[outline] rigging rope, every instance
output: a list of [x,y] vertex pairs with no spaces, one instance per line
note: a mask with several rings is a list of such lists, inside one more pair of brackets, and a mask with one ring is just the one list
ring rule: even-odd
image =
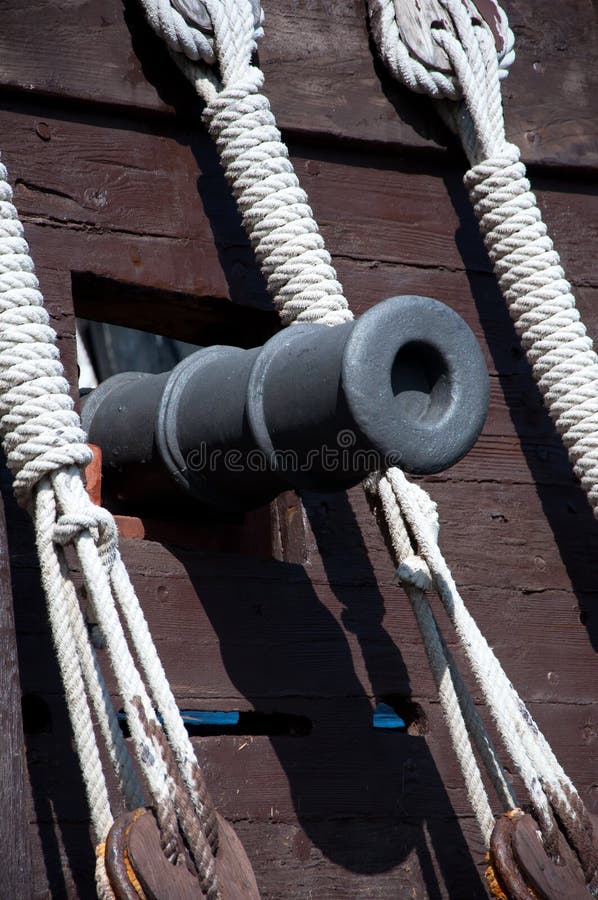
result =
[[[240,209],[245,226],[259,261],[267,276],[267,282],[283,324],[308,321],[332,326],[353,318],[303,190],[300,186],[266,97],[258,92],[263,83],[263,73],[251,63],[257,36],[248,0],[204,0],[214,24],[214,46],[221,74],[219,78],[201,62],[195,63],[177,53],[173,57],[207,103],[203,117],[219,149],[224,170]],[[455,694],[463,695],[464,685],[452,677],[444,646],[438,646],[434,656],[437,666],[434,678],[445,685],[441,698],[452,742],[463,765],[467,783],[478,786],[473,795],[474,811],[487,842],[490,837],[490,809],[461,707],[472,710],[473,702],[455,701]],[[438,631],[430,606],[425,614],[417,618],[422,627]],[[151,25],[157,21],[155,0],[141,0]],[[423,638],[426,646],[432,645],[435,636],[431,633]],[[422,593],[418,607],[429,604]],[[193,43],[190,34],[185,41]],[[167,25],[167,35],[173,26]]]
[[476,25],[462,0],[439,0],[449,16],[455,33],[440,28],[433,30],[433,36],[450,61],[454,73],[451,77],[428,69],[410,54],[398,28],[393,0],[368,0],[373,36],[381,56],[390,71],[409,88],[434,98],[441,116],[459,136],[472,166],[464,178],[494,271],[547,408],[568,451],[571,464],[589,498],[594,514],[598,517],[598,359],[575,304],[575,300],[530,187],[517,145],[506,141],[500,84],[514,58],[512,34],[509,30],[506,52],[499,66],[493,37],[485,23]]
[[[165,852],[172,861],[183,860],[182,833],[200,875],[202,889],[210,899],[219,896],[214,859],[217,848],[216,816],[138,601],[118,551],[113,516],[90,503],[80,473],[90,458],[58,356],[55,333],[46,313],[4,168],[0,163],[0,431],[18,499],[32,514],[52,629],[97,839],[103,841],[113,820],[94,727],[95,716],[127,803],[138,805],[141,793],[132,759],[123,740],[69,574],[64,548],[71,543],[75,549],[127,713],[136,758],[157,811]],[[391,0],[369,0],[373,23],[380,21],[386,61],[400,57],[399,76],[440,101],[443,114],[460,133],[472,164],[467,181],[488,249],[535,374],[596,512],[598,505],[596,423],[596,360],[514,147],[505,141],[496,54],[486,27],[473,25],[456,0],[443,0],[458,36],[443,32],[434,35],[451,60],[455,75],[441,78],[405,62],[398,30],[391,27]],[[264,75],[250,62],[261,27],[251,0],[204,0],[213,25],[213,36],[205,33],[166,0],[141,0],[149,19],[207,104],[204,117],[217,146],[257,256],[284,324],[308,320],[332,326],[352,318],[329,256],[261,88]],[[447,721],[483,835],[488,842],[492,816],[471,742],[472,738],[505,807],[516,803],[485,729],[442,638],[424,590],[433,583],[447,609],[502,738],[524,782],[549,849],[556,849],[556,813],[578,854],[591,888],[595,892],[597,863],[590,821],[579,797],[463,604],[437,543],[437,522],[430,499],[393,468],[366,484],[370,502],[382,526],[421,629]],[[98,889],[101,896],[112,896],[99,855]],[[128,646],[125,625],[147,681],[147,689]]]
[[[595,512],[598,516],[598,359],[577,310],[573,296],[520,161],[518,147],[506,141],[500,84],[514,58],[512,33],[508,30],[505,52],[499,66],[493,37],[487,25],[474,18],[463,0],[440,0],[454,31],[434,28],[433,37],[448,57],[453,73],[447,85],[445,76],[429,70],[411,56],[398,28],[393,0],[368,0],[372,32],[381,56],[394,75],[412,89],[432,96],[443,119],[459,136],[472,167],[464,177],[477,219],[504,297],[549,412],[568,449],[570,459]],[[518,733],[522,726],[527,757],[541,776],[542,788],[580,858],[590,890],[598,892],[597,857],[590,820],[580,798],[546,744],[528,724],[522,709],[516,720]],[[531,796],[547,847],[554,846],[556,823],[546,804],[541,805]],[[449,601],[454,613],[460,615],[460,599],[446,572],[441,576],[440,593],[444,600],[442,587],[455,595]],[[509,684],[508,694],[515,713],[521,702]],[[496,722],[496,706],[489,706]],[[428,551],[437,553],[436,545]]]
[[[453,63],[454,75],[430,72],[407,55],[396,25],[394,0],[370,0],[372,26],[384,59],[406,84],[444,102],[443,114],[459,132],[475,166],[470,177],[471,189],[487,244],[513,312],[521,311],[517,319],[522,340],[534,356],[534,365],[558,425],[568,425],[564,436],[591,499],[598,494],[588,483],[595,482],[595,396],[570,360],[594,365],[593,353],[572,304],[572,299],[526,180],[521,175],[514,189],[509,186],[517,148],[505,143],[499,82],[514,57],[511,39],[499,67],[487,26],[473,27],[456,0],[443,2],[457,26],[457,38],[442,32],[437,38]],[[421,629],[451,738],[465,777],[472,805],[487,845],[490,837],[492,818],[468,729],[506,809],[516,803],[488,736],[443,641],[423,589],[429,575],[446,608],[505,745],[525,785],[549,852],[556,853],[558,833],[555,812],[576,850],[592,891],[598,889],[597,862],[591,822],[582,802],[462,601],[437,544],[437,527],[430,522],[431,501],[409,484],[399,470],[391,469],[366,484],[366,491],[389,544]],[[173,47],[168,11],[155,0],[140,0],[154,29],[167,41],[175,59],[206,103],[203,118],[219,149],[222,163],[283,325],[305,320],[330,325],[352,318],[304,193],[299,185],[266,98],[260,92],[264,75],[251,61],[258,35],[249,0],[203,0],[213,23],[212,47],[219,72],[185,53],[183,43]],[[192,22],[187,21],[189,44],[198,39]],[[449,106],[446,99],[457,100],[465,96],[465,105]],[[501,152],[493,159],[487,158],[496,145]],[[582,418],[573,408],[583,406]],[[476,94],[479,81],[486,86]]]
[[[97,843],[102,843],[114,821],[94,726],[94,715],[127,806],[134,808],[143,803],[143,794],[82,615],[66,558],[66,546],[73,545],[82,569],[85,587],[102,632],[128,720],[137,761],[154,804],[166,855],[173,861],[184,861],[183,835],[196,867],[204,894],[214,900],[219,896],[214,857],[217,847],[217,822],[205,783],[159,659],[144,616],[118,550],[116,526],[110,513],[92,504],[84,488],[81,471],[92,458],[72,402],[56,344],[56,333],[51,327],[7,179],[6,167],[0,163],[0,431],[17,498],[33,517],[41,574],[53,637]],[[121,615],[147,678],[146,689],[127,642]],[[101,860],[97,869],[98,889],[103,896],[112,896]]]

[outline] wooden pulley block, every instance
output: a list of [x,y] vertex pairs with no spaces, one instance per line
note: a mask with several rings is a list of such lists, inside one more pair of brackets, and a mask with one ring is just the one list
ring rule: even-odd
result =
[[[105,859],[106,871],[116,900],[201,900],[205,896],[196,877],[185,864],[174,865],[167,860],[161,848],[158,824],[151,809],[142,808],[126,813],[116,820],[106,840]],[[216,858],[216,869],[221,890],[221,900],[259,900],[260,896],[252,868],[242,844],[231,826],[217,812],[219,843]]]
[[[395,11],[396,19],[403,42],[408,46],[412,55],[430,69],[447,73],[451,71],[449,60],[444,52],[434,39],[433,33],[436,28],[443,27],[448,30],[452,30],[450,18],[441,3],[436,0],[395,0]],[[497,52],[499,56],[504,50],[507,43],[508,23],[506,16],[496,0],[461,0],[474,21],[479,20],[486,22],[494,37]]]
[[[171,0],[171,5],[191,24],[196,26],[203,31],[209,34],[213,33],[213,27],[211,17],[204,3],[199,0]],[[261,11],[260,0],[251,0],[256,29],[259,26],[261,17]]]
[[588,900],[588,893],[579,861],[563,837],[559,838],[559,861],[555,861],[546,854],[538,827],[533,817],[518,808],[498,818],[491,839],[490,852],[491,870],[487,876],[494,896],[516,900],[565,900]]

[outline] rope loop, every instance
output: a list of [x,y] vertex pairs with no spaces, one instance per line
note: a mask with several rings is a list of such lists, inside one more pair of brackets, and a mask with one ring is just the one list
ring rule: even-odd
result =
[[53,542],[62,547],[75,543],[76,537],[85,532],[89,532],[92,536],[103,564],[107,571],[110,571],[115,563],[118,543],[118,533],[113,516],[101,507],[90,504],[90,509],[66,513],[59,516],[54,527]]
[[248,74],[251,58],[257,47],[257,42],[263,35],[263,15],[257,0],[197,0],[191,3],[187,0],[151,0],[140,0],[150,26],[165,42],[177,64],[195,85],[197,91],[207,103],[212,100],[227,86],[243,76],[253,77],[257,81],[261,74],[258,69],[252,76]]
[[[460,101],[463,97],[463,83],[452,59],[452,71],[448,73],[428,66],[418,59],[404,40],[398,24],[396,5],[405,0],[368,0],[371,33],[381,58],[394,77],[414,92],[424,94],[437,101]],[[444,49],[445,38],[456,37],[459,42],[469,45],[476,42],[481,34],[488,35],[494,49],[494,40],[485,22],[473,25],[472,20],[472,6],[464,0],[438,0],[447,13],[447,23],[452,31],[439,27],[433,29],[432,37]],[[514,35],[507,27],[505,45],[497,60],[498,78],[507,77],[509,68],[514,60]]]

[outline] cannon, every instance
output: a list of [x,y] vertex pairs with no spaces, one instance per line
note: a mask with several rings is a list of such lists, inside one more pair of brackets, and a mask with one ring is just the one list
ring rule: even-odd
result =
[[472,447],[483,425],[488,407],[489,379],[480,347],[465,321],[446,305],[425,296],[397,296],[382,302],[352,322],[330,328],[319,324],[296,324],[274,335],[264,346],[248,350],[218,345],[197,350],[168,373],[156,375],[134,372],[112,376],[83,399],[82,420],[91,442],[101,447],[105,469],[120,472],[120,496],[141,488],[155,500],[180,488],[204,504],[234,511],[253,509],[289,488],[329,491],[350,488],[376,469],[395,464],[414,474],[434,473],[453,465]]

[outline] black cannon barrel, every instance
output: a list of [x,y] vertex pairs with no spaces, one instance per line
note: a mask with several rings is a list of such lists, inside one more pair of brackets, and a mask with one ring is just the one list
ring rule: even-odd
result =
[[172,490],[172,480],[202,502],[227,509],[249,509],[266,502],[289,487],[328,491],[350,487],[377,468],[395,464],[410,472],[423,474],[441,471],[456,462],[472,447],[484,423],[488,404],[489,380],[481,350],[471,330],[457,313],[435,299],[403,295],[380,303],[353,322],[331,328],[315,324],[295,325],[275,335],[263,347],[249,350],[220,346],[200,349],[164,375],[127,373],[109,378],[84,399],[82,418],[90,440],[102,447],[105,465],[119,468],[134,480],[151,471],[162,473],[162,487]]

